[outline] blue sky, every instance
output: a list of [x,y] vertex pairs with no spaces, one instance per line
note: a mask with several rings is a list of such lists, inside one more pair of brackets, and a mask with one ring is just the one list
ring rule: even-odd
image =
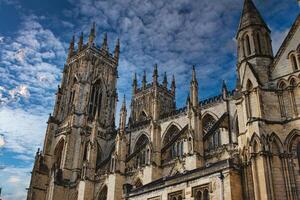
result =
[[[101,44],[103,33],[107,31],[110,50],[113,50],[117,37],[121,38],[121,54],[119,68],[118,91],[120,98],[125,94],[129,106],[131,94],[131,80],[133,72],[137,72],[139,83],[144,69],[147,73],[147,79],[151,80],[154,63],[158,63],[160,77],[166,71],[170,81],[172,75],[176,75],[177,93],[177,107],[184,106],[187,95],[192,65],[195,64],[200,88],[199,89],[200,99],[219,94],[222,80],[226,80],[230,89],[234,89],[235,81],[236,47],[235,36],[243,1],[239,0],[203,0],[199,1],[189,0],[167,0],[163,1],[137,0],[101,0],[43,0],[0,0],[0,147],[0,185],[3,189],[4,199],[25,199],[26,191],[30,178],[34,155],[37,149],[42,146],[48,114],[52,112],[56,88],[60,84],[61,74],[65,61],[69,41],[73,33],[78,37],[82,30],[86,40],[92,21],[96,21],[97,31],[97,45]],[[257,6],[272,31],[273,48],[276,52],[296,17],[299,12],[299,7],[296,0],[254,0]]]

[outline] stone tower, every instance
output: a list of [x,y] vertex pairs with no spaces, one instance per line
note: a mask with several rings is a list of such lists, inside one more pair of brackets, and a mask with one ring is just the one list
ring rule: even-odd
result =
[[152,83],[147,84],[146,77],[146,73],[144,72],[142,83],[142,87],[138,89],[136,74],[134,75],[133,82],[133,92],[131,104],[131,110],[130,123],[132,124],[144,121],[151,118],[151,119],[156,120],[163,115],[175,111],[176,107],[175,100],[175,78],[173,78],[170,90],[167,87],[168,83],[166,74],[165,72],[163,82],[161,85],[158,81],[158,72],[157,65],[155,65],[153,71],[152,79],[153,77]]
[[261,81],[265,83],[268,79],[268,68],[273,60],[273,55],[270,36],[271,32],[252,1],[253,0],[245,0],[236,37],[238,42],[238,69],[239,75],[243,69],[243,65],[246,63],[250,63],[253,69],[258,76]]
[[[101,162],[101,154],[107,149],[105,145],[109,145],[111,140],[115,137],[115,111],[117,99],[116,85],[117,79],[117,70],[120,47],[118,40],[113,55],[109,51],[107,41],[107,35],[105,34],[103,40],[102,45],[97,45],[95,41],[96,33],[95,22],[90,31],[87,44],[84,44],[83,34],[80,36],[77,49],[75,49],[75,36],[71,39],[67,61],[64,67],[61,86],[59,86],[56,95],[56,101],[53,114],[49,117],[43,152],[37,152],[35,165],[33,171],[32,180],[28,193],[28,199],[91,199],[93,194],[93,182],[95,175],[97,164]],[[39,177],[37,182],[35,177]]]

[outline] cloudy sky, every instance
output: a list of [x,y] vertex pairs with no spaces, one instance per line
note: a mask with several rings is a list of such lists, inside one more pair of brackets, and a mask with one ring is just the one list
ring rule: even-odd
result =
[[[226,80],[230,89],[234,89],[235,81],[236,48],[235,37],[242,5],[242,0],[168,0],[161,1],[139,0],[43,0],[0,0],[0,185],[5,199],[14,200],[25,199],[26,190],[28,186],[34,155],[37,149],[42,146],[48,115],[52,110],[56,88],[60,81],[69,41],[73,33],[78,37],[82,30],[86,39],[93,21],[97,24],[97,45],[101,44],[103,33],[107,31],[110,49],[113,50],[117,38],[121,38],[121,54],[119,68],[118,91],[119,97],[126,93],[127,102],[130,102],[131,76],[136,71],[140,82],[143,70],[147,71],[147,77],[150,81],[154,63],[158,63],[160,76],[166,71],[169,78],[174,74],[177,82],[177,107],[183,107],[187,94],[191,71],[191,66],[195,64],[200,87],[199,91],[201,100],[219,94],[222,80]],[[272,31],[273,47],[276,52],[299,11],[297,0],[255,0],[256,4]]]

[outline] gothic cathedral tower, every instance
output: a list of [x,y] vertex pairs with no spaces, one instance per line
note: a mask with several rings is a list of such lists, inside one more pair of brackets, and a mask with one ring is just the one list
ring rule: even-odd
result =
[[115,136],[115,111],[117,99],[116,85],[118,73],[117,69],[120,47],[118,39],[113,55],[109,51],[107,41],[107,35],[105,34],[103,40],[102,45],[98,46],[95,42],[96,33],[95,22],[92,27],[89,35],[87,45],[83,41],[83,34],[81,34],[76,50],[74,35],[70,43],[69,51],[67,61],[64,67],[61,86],[59,86],[56,95],[56,101],[53,113],[49,118],[43,151],[37,153],[32,175],[32,179],[28,193],[28,200],[39,199],[92,199],[94,187],[93,182],[97,165],[102,161],[101,154],[105,154],[107,147]]

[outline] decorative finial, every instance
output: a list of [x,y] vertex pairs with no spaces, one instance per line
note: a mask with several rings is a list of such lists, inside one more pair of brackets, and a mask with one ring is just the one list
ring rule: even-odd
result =
[[96,35],[96,29],[95,31],[96,27],[95,23],[94,21],[90,32],[89,39],[89,44],[90,46],[93,45],[94,40]]
[[81,33],[78,44],[78,51],[81,51],[83,48],[83,32],[81,32]]
[[104,33],[102,45],[102,49],[107,50],[108,50],[107,37],[107,33]]
[[165,71],[164,75],[163,84],[164,87],[167,87],[168,82],[167,79],[167,75]]

